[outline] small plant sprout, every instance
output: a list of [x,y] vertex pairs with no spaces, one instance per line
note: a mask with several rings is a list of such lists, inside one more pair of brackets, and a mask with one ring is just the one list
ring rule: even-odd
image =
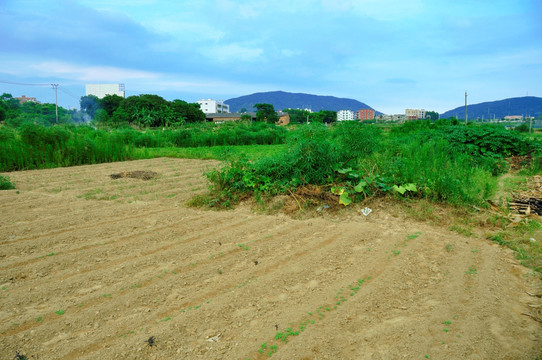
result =
[[268,357],[271,357],[273,353],[277,352],[278,348],[278,346],[276,345],[272,345],[269,347],[270,349],[268,353]]
[[65,310],[64,309],[60,309],[62,310],[58,310],[54,312],[59,315],[63,315],[65,312]]

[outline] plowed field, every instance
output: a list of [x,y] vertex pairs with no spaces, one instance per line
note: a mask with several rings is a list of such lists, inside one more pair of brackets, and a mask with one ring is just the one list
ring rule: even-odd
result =
[[[207,187],[202,173],[217,162],[162,158],[158,159],[23,172],[8,174],[18,189],[0,192],[0,359],[14,359],[17,352],[32,359],[244,359],[434,359],[535,359],[542,355],[541,326],[531,315],[541,299],[528,295],[538,280],[531,272],[519,265],[510,251],[481,238],[470,238],[393,214],[381,208],[364,217],[359,211],[298,221],[284,215],[258,215],[245,207],[221,212],[187,208],[184,201]],[[109,175],[133,171],[154,171],[158,176],[149,180],[125,177],[114,179]]]

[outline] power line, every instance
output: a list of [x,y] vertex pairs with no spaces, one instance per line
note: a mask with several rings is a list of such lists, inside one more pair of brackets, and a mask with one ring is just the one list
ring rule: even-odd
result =
[[31,86],[51,86],[51,84],[36,84],[22,83],[9,81],[0,79],[0,83],[10,84],[14,85]]
[[78,97],[69,92],[61,86],[60,85],[58,89],[68,95],[77,100],[80,100],[80,97]]

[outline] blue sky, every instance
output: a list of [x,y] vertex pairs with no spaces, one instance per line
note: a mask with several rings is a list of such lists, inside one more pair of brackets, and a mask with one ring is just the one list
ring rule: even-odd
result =
[[126,83],[127,96],[145,93],[158,94],[169,100],[177,98],[191,102],[204,98],[226,99],[258,92],[279,90],[351,98],[361,101],[384,113],[404,113],[404,108],[420,108],[442,112],[463,105],[465,89],[469,94],[469,104],[527,95],[542,96],[542,0],[536,0],[262,0],[178,0],[112,0],[46,1],[0,0],[0,92],[39,97],[42,102],[54,102],[54,91],[49,87],[18,85],[5,83],[38,84],[59,83],[59,105],[77,108],[86,83]]

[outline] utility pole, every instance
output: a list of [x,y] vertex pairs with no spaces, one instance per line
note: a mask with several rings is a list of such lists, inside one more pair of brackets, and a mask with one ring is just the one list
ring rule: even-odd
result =
[[58,124],[58,100],[57,93],[58,85],[60,84],[51,84],[52,87],[55,91],[55,104],[56,120],[56,124]]
[[466,126],[468,122],[467,117],[467,91],[465,91],[465,124]]

